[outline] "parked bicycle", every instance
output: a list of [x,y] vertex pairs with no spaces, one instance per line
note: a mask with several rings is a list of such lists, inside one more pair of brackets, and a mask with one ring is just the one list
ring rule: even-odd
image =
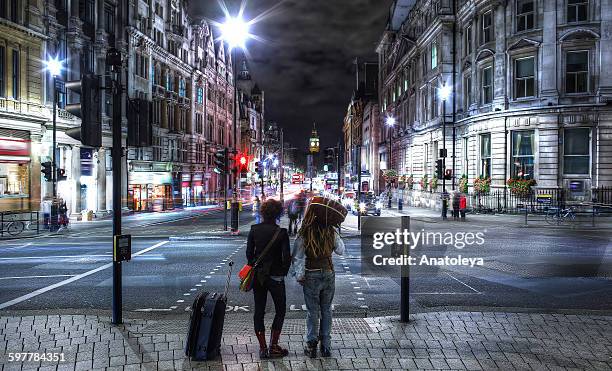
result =
[[566,224],[571,223],[575,221],[576,217],[575,209],[571,207],[561,209],[557,208],[549,208],[546,215],[545,219],[548,224],[555,225]]
[[20,234],[25,230],[30,230],[32,223],[28,221],[29,222],[25,222],[20,220],[10,220],[12,221],[7,221],[3,227],[3,231],[4,230],[12,236],[16,236]]

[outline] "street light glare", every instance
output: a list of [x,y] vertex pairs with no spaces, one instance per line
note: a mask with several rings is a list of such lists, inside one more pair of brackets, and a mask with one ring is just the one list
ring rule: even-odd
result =
[[229,44],[230,48],[235,48],[237,47],[244,48],[246,41],[249,37],[249,23],[243,21],[240,17],[236,17],[228,16],[223,24],[220,25],[221,33],[221,38]]
[[449,97],[451,93],[451,87],[448,85],[442,85],[439,89],[439,95],[442,100],[447,100]]
[[389,115],[386,119],[386,124],[389,126],[394,126],[396,122],[395,118],[390,116]]
[[45,62],[46,66],[46,68],[50,73],[53,77],[59,76],[61,73],[63,69],[63,61],[59,60],[58,56],[54,56],[56,57],[50,58]]

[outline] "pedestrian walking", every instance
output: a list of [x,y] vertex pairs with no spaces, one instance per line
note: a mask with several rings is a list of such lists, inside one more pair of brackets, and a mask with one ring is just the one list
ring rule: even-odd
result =
[[290,201],[287,209],[287,213],[289,221],[289,235],[297,234],[298,228],[298,221],[300,214],[300,210],[297,199],[295,199]]
[[463,193],[461,193],[460,198],[459,205],[459,209],[461,217],[461,221],[466,221],[466,217],[467,201],[466,195]]
[[452,214],[454,222],[459,220],[460,212],[460,196],[459,192],[455,191],[453,191],[452,196]]
[[253,215],[255,218],[255,223],[257,224],[261,223],[261,214],[260,212],[261,202],[258,196],[255,196],[254,200],[253,201]]
[[[261,257],[255,271],[255,277],[253,288],[255,308],[254,313],[254,330],[260,346],[259,354],[260,358],[276,358],[288,355],[288,350],[283,348],[278,344],[282,329],[286,310],[286,295],[284,278],[287,274],[291,265],[290,244],[287,229],[279,227],[276,223],[277,218],[281,215],[283,207],[280,201],[269,199],[261,205],[261,214],[264,222],[252,226],[248,236],[246,254],[249,264],[253,265],[257,259]],[[269,349],[266,342],[264,319],[268,292],[271,295],[275,309],[275,314],[271,329]]]
[[306,318],[307,324],[307,342],[304,349],[305,355],[315,359],[317,355],[317,345],[320,340],[320,355],[328,358],[331,354],[331,337],[332,315],[331,310],[335,289],[335,276],[332,258],[332,252],[342,256],[345,249],[345,245],[336,230],[339,225],[325,225],[323,217],[316,217],[313,205],[314,200],[307,209],[294,246],[292,255],[296,279],[303,287],[304,297],[307,310]]

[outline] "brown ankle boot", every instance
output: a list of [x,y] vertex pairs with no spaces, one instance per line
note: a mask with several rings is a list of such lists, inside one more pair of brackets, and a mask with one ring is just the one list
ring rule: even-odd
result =
[[281,330],[274,330],[274,328],[271,332],[270,346],[269,350],[269,354],[270,358],[278,358],[286,356],[289,354],[288,350],[283,348],[282,347],[278,345],[279,337],[280,339]]
[[268,348],[266,343],[265,332],[266,331],[256,331],[256,336],[258,340],[260,346],[259,355],[260,359],[264,359],[269,358]]

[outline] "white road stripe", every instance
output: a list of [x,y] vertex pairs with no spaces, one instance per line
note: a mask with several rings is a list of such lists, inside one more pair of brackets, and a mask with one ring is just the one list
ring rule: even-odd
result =
[[24,276],[16,277],[18,276],[12,277],[1,277],[0,280],[22,279],[39,278],[47,278],[66,277],[72,277],[76,275],[36,275],[34,276]]
[[91,254],[87,255],[71,255],[49,256],[37,256],[15,257],[8,257],[0,258],[0,260],[11,260],[32,259],[53,259],[57,258],[58,259],[75,258],[94,257],[108,257],[113,255],[111,254]]
[[[0,303],[0,310],[22,302],[52,290],[59,287],[64,286],[71,283],[106,269],[112,267],[113,263],[109,263],[99,267],[59,282],[54,284],[34,291],[28,294],[19,297],[4,303]],[[138,256],[164,245],[170,241],[162,241],[152,246],[139,251],[133,254],[133,256]]]
[[447,272],[444,272],[453,279],[465,286],[467,287],[476,293],[479,293],[480,295],[480,292],[469,285],[458,279]]

